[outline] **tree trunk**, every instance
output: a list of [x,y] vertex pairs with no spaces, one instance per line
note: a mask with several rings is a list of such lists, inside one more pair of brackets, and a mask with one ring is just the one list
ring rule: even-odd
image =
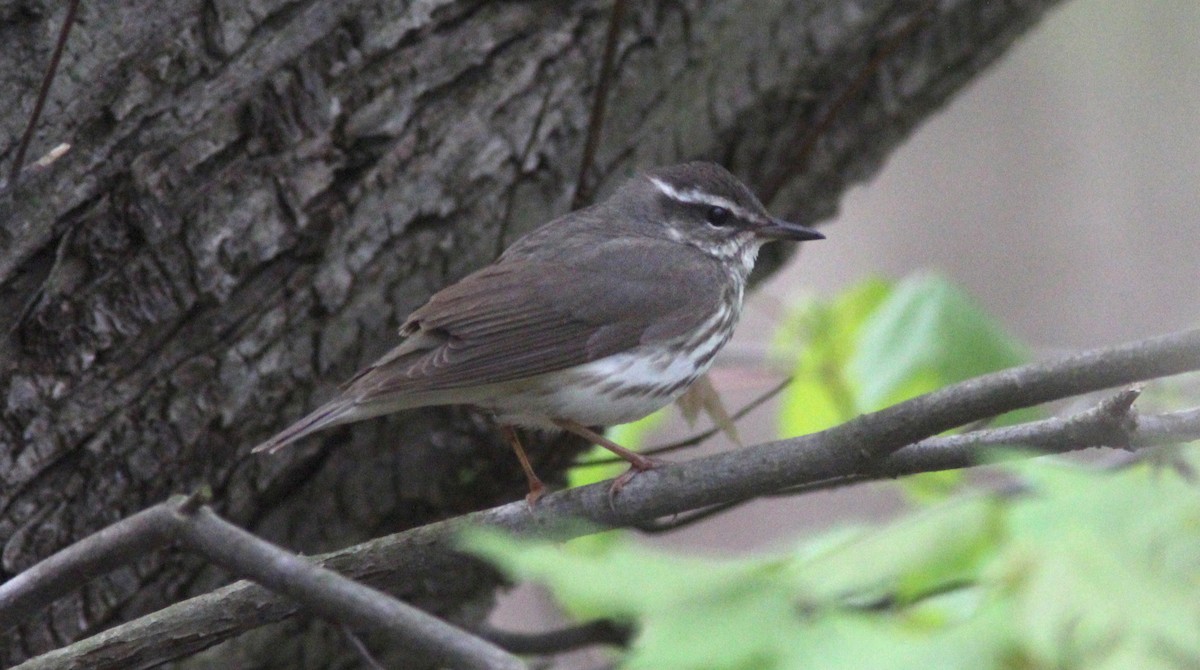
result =
[[[316,552],[522,496],[525,480],[485,416],[458,407],[417,411],[328,432],[276,457],[249,456],[249,448],[332,394],[336,384],[395,344],[398,323],[436,289],[486,263],[525,230],[569,210],[613,3],[594,1],[235,2],[228,0],[84,2],[30,153],[35,158],[68,141],[66,156],[12,184],[0,196],[0,531],[2,580],[96,529],[174,494],[210,485],[222,515],[297,551]],[[779,211],[807,223],[831,214],[845,185],[869,176],[911,129],[996,57],[1053,2],[754,1],[711,3],[676,1],[630,2],[620,29],[604,131],[586,187],[602,193],[639,167],[703,157],[725,163]],[[197,561],[162,552],[94,583],[0,639],[0,663],[11,663],[220,584],[225,577]],[[0,120],[0,155],[7,173],[66,5],[28,0],[0,5],[0,98],[14,103]],[[207,654],[238,654],[238,667],[326,667],[346,652],[336,630],[299,637],[293,621],[288,634],[265,630]],[[497,582],[491,574],[455,574],[403,594],[437,613],[470,621],[484,615]],[[532,445],[535,467],[554,486],[581,445],[564,439]]]

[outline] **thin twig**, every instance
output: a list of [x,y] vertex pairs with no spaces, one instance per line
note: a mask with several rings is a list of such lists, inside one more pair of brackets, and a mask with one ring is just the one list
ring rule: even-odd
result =
[[652,535],[663,534],[703,522],[737,508],[748,502],[762,496],[753,496],[753,497],[728,501],[717,504],[685,514],[674,515],[667,519],[657,519],[644,523],[637,524],[635,528],[644,533]]
[[[346,576],[383,584],[401,574],[409,584],[474,564],[457,552],[459,532],[468,527],[489,526],[526,536],[562,540],[616,527],[625,527],[793,486],[880,470],[870,465],[893,454],[906,446],[978,419],[1071,396],[1200,369],[1200,330],[1192,330],[1095,350],[1002,371],[959,383],[818,433],[707,456],[645,472],[629,482],[616,498],[616,509],[610,508],[607,482],[552,493],[541,499],[534,513],[521,501],[416,528],[315,558],[317,562]],[[185,601],[24,663],[22,670],[65,667],[121,668],[133,654],[144,664],[165,662],[291,615],[297,609],[280,596],[243,582]],[[1139,430],[1152,430],[1158,425],[1182,425],[1177,416],[1159,422],[1142,420]],[[128,655],[111,654],[118,647]]]
[[634,632],[631,627],[609,620],[596,620],[556,630],[533,633],[520,633],[505,631],[489,626],[482,627],[474,631],[478,635],[515,654],[550,655],[596,645],[627,646]]
[[577,209],[586,205],[591,198],[591,189],[587,184],[588,174],[597,151],[606,112],[606,104],[613,74],[616,56],[616,49],[627,0],[614,0],[606,37],[605,48],[601,63],[601,68],[590,111],[586,138],[572,201],[571,209]]
[[10,173],[9,186],[15,185],[23,167],[26,154],[42,112],[52,83],[55,77],[69,34],[75,22],[79,0],[68,0],[66,12],[51,59],[44,73],[34,107],[19,143]]
[[910,20],[899,30],[874,54],[858,74],[802,137],[795,153],[795,159],[775,176],[765,181],[762,187],[765,197],[764,201],[769,201],[778,193],[789,175],[803,169],[807,164],[816,146],[818,140],[827,132],[840,113],[846,108],[853,99],[864,91],[871,78],[911,35],[915,33],[927,20],[927,16],[937,5],[936,0],[927,0],[914,14]]
[[367,647],[360,637],[348,626],[344,625],[340,627],[342,632],[365,665],[372,670],[387,670],[375,657]]
[[[678,441],[641,451],[648,455],[657,455],[696,446],[700,444],[721,432],[720,425],[714,427]],[[738,410],[730,417],[730,421],[737,421],[758,408],[776,396],[792,382],[793,377],[788,377],[758,396]],[[624,463],[622,459],[611,457],[601,457],[576,463],[573,467],[579,468]]]

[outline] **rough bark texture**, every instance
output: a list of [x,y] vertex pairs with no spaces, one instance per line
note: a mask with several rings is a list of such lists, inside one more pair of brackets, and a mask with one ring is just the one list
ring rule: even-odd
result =
[[[393,344],[398,321],[436,289],[490,260],[517,235],[565,210],[572,195],[611,4],[605,2],[126,0],[84,3],[30,154],[35,158],[63,141],[74,145],[68,155],[0,195],[0,580],[58,548],[173,493],[211,484],[223,516],[300,551],[315,552],[521,496],[524,484],[517,465],[484,418],[461,408],[421,411],[331,432],[277,458],[248,457],[248,448],[329,395],[335,384]],[[776,0],[712,3],[664,0],[631,3],[621,33],[605,131],[592,173],[601,193],[637,167],[702,157],[720,160],[756,187],[779,211],[810,222],[832,213],[843,187],[869,175],[912,128],[997,56],[1053,2]],[[0,663],[7,664],[218,584],[224,577],[192,560],[163,554],[101,580],[0,639]],[[64,10],[61,2],[0,2],[0,100],[11,101],[0,121],[0,157],[8,167]],[[332,628],[299,637],[294,622],[207,652],[242,667],[333,667],[345,662],[346,645]],[[482,572],[409,586],[404,595],[437,612],[468,620],[483,615],[497,580]],[[805,160],[799,155],[804,136],[894,36],[903,33],[861,91],[846,102]],[[566,442],[532,449],[538,470],[554,484],[579,445]],[[917,31],[904,31],[922,6],[933,9]]]

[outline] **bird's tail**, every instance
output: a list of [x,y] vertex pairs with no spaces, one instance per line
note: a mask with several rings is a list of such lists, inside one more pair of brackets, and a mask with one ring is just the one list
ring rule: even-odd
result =
[[252,449],[252,453],[266,452],[273,453],[310,434],[332,426],[354,420],[355,403],[353,399],[339,398],[325,404],[271,438]]

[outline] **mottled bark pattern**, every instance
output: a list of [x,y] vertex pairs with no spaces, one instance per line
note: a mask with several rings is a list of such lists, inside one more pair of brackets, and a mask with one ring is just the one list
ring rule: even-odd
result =
[[[34,159],[62,141],[73,144],[67,156],[0,193],[0,539],[0,579],[116,519],[182,491],[210,484],[224,516],[306,553],[521,496],[524,484],[515,461],[484,418],[464,409],[435,409],[330,432],[276,458],[248,457],[249,447],[331,394],[335,384],[395,343],[398,322],[434,290],[487,262],[520,233],[566,210],[574,185],[610,2],[379,1],[85,0],[30,154]],[[941,1],[924,25],[897,48],[824,132],[808,164],[797,163],[799,141],[884,44],[926,3],[826,0],[664,1],[630,2],[595,177],[600,193],[637,167],[705,156],[723,162],[774,201],[774,208],[808,222],[832,213],[844,185],[867,177],[915,125],[1002,51],[1052,2]],[[163,553],[88,586],[0,641],[0,663],[7,664],[219,583],[224,577],[194,561]],[[6,173],[64,10],[64,2],[0,2],[0,99],[12,102],[0,118],[0,156]],[[265,631],[241,641],[239,667],[322,667],[346,651],[336,631],[320,641]],[[496,579],[482,572],[404,588],[418,603],[468,619],[483,613]],[[555,484],[578,444],[533,447],[540,472]]]

